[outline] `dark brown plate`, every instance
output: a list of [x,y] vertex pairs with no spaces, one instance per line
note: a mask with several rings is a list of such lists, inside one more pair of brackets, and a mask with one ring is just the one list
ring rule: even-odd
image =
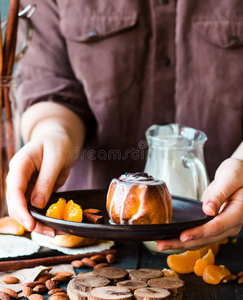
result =
[[[107,240],[125,240],[148,241],[165,239],[178,237],[183,230],[193,227],[201,225],[213,219],[202,212],[202,203],[192,199],[176,196],[172,196],[173,219],[171,224],[141,225],[112,225],[108,223],[102,224],[93,224],[82,222],[82,223],[66,221],[52,218],[45,216],[46,208],[41,210],[29,205],[29,209],[32,216],[46,225],[70,234],[85,237]],[[80,204],[83,208],[96,208],[101,210],[106,214],[106,190],[82,190],[78,191],[70,191],[57,193],[53,194],[48,203],[47,208],[61,197],[67,200],[71,199],[76,203]]]

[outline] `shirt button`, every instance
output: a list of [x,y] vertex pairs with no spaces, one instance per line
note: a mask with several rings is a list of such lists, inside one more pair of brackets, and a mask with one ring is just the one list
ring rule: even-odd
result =
[[159,5],[165,5],[169,3],[169,0],[157,0]]
[[170,58],[166,56],[165,56],[163,57],[162,58],[162,62],[163,66],[168,67],[170,66],[171,62]]
[[239,41],[239,37],[235,36],[230,36],[229,38],[229,42],[234,42]]
[[98,31],[97,30],[93,30],[88,33],[88,34],[90,37],[99,35]]

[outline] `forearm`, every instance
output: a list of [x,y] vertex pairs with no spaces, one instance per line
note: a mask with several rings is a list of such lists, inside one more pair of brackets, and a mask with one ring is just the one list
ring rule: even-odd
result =
[[72,149],[81,149],[85,136],[85,127],[82,121],[74,112],[67,108],[62,105],[56,103],[50,102],[40,102],[29,107],[24,113],[22,117],[22,123],[21,123],[23,139],[25,143],[38,137],[44,136],[52,131],[62,132],[67,135],[72,143]]

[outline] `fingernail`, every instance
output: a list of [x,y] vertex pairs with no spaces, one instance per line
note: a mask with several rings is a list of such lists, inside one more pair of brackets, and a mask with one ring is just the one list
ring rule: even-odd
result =
[[181,240],[180,238],[181,242],[185,242],[193,240],[195,238],[192,236],[184,236],[186,237],[182,237]]
[[42,233],[43,234],[50,237],[54,238],[55,236],[55,232],[50,230],[43,230]]
[[35,207],[40,209],[44,208],[45,202],[45,198],[42,196],[36,196],[31,200],[31,204]]
[[207,205],[207,207],[212,213],[214,216],[216,213],[216,206],[214,202],[208,202]]
[[162,246],[164,245],[159,245],[158,243],[157,248],[158,251],[162,251],[169,250],[171,247],[167,245]]

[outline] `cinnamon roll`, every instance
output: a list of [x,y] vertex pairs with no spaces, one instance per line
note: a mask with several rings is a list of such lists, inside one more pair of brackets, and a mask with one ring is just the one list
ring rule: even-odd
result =
[[172,218],[172,198],[164,181],[160,180],[156,180],[151,176],[145,173],[126,173],[118,178],[111,181],[107,195],[107,211],[112,222],[116,224],[157,224],[170,223]]

